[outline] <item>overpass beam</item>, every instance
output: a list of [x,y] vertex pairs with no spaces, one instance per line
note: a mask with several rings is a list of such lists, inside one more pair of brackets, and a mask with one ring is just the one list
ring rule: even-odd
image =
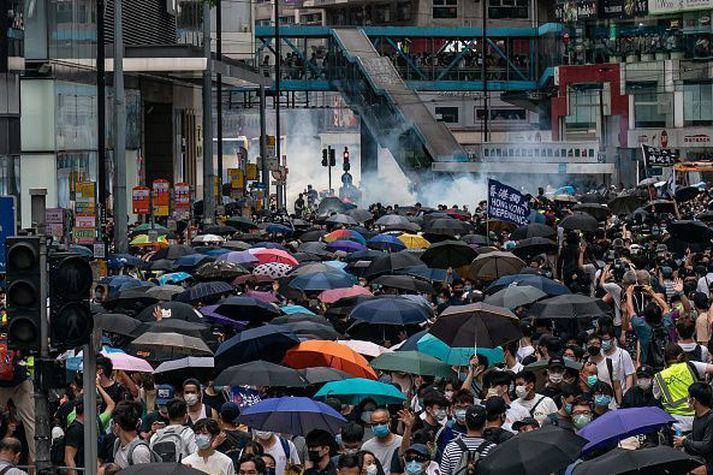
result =
[[361,172],[362,176],[370,174],[377,174],[378,170],[378,144],[374,136],[369,129],[365,121],[361,118],[360,123],[360,152]]

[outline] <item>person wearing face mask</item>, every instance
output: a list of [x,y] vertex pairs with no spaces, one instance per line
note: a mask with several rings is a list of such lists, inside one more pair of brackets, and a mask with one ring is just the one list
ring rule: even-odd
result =
[[304,475],[337,475],[336,465],[332,461],[330,455],[330,449],[334,439],[331,434],[323,430],[312,430],[306,437],[306,443],[308,450],[308,457],[307,468],[304,472]]
[[513,433],[502,428],[506,420],[507,405],[502,397],[494,396],[485,401],[486,417],[486,426],[483,432],[483,438],[497,445],[513,437]]
[[438,472],[438,464],[437,464],[431,460],[431,455],[426,445],[415,443],[410,446],[406,451],[404,457],[404,473],[407,475],[436,475]]
[[611,366],[611,375],[618,374],[618,385],[621,389],[621,394],[616,393],[616,384],[614,385],[616,401],[620,404],[624,394],[634,386],[634,379],[635,369],[632,358],[628,351],[618,346],[614,328],[611,324],[600,328],[599,332],[601,339],[601,345],[602,353],[607,359],[611,361],[611,365],[605,362],[607,366],[607,372],[609,372],[609,366]]
[[613,393],[611,386],[603,381],[598,381],[591,389],[593,407],[595,419],[601,416],[612,409]]
[[515,380],[515,393],[517,398],[512,404],[524,407],[529,413],[530,417],[534,417],[540,424],[550,414],[557,412],[557,406],[551,398],[535,392],[536,375],[531,370],[524,370],[516,375]]
[[188,409],[189,420],[189,425],[193,425],[199,420],[206,418],[218,419],[218,415],[216,411],[202,402],[202,393],[200,381],[189,377],[183,384],[183,397],[186,402]]
[[366,441],[362,447],[363,450],[372,452],[380,462],[386,474],[387,475],[391,474],[389,469],[394,452],[401,446],[402,440],[401,436],[392,433],[390,429],[391,419],[390,415],[388,411],[380,408],[374,411],[371,416],[371,426],[374,436],[373,438]]
[[583,397],[578,397],[572,404],[572,421],[574,426],[576,430],[580,430],[592,421],[593,416],[590,404]]
[[564,360],[558,356],[554,356],[549,359],[547,366],[546,375],[547,381],[544,387],[540,393],[550,398],[554,401],[560,401],[561,388],[564,383],[565,367]]
[[182,464],[211,475],[235,475],[235,470],[231,458],[217,451],[213,446],[213,442],[220,432],[219,424],[214,420],[210,419],[201,419],[195,425],[196,441],[197,451],[193,454],[181,460]]
[[423,402],[424,410],[417,419],[412,430],[416,431],[422,429],[426,429],[430,431],[435,435],[446,424],[451,403],[443,394],[436,390],[428,390],[424,395]]
[[164,428],[157,430],[150,440],[150,448],[161,456],[164,462],[177,462],[191,454],[195,453],[197,449],[194,431],[189,427],[185,426],[187,419],[187,408],[185,400],[176,398],[167,403],[166,407],[169,420],[169,424]]
[[364,430],[362,426],[352,422],[342,427],[340,434],[335,438],[341,454],[356,454],[361,448],[363,441]]
[[456,468],[464,453],[478,452],[480,457],[486,457],[495,446],[492,442],[485,440],[483,436],[487,415],[485,407],[473,405],[468,407],[466,414],[467,433],[460,437],[450,442],[446,447],[443,453],[440,464],[440,475],[453,475]]
[[508,407],[506,414],[506,420],[502,427],[513,433],[512,424],[517,421],[530,416],[529,411],[519,404],[514,404],[511,395],[514,391],[514,375],[509,371],[500,371],[490,369],[484,376],[484,384],[488,389],[485,396],[485,399],[495,396],[502,397]]
[[588,337],[587,342],[588,362],[596,364],[596,373],[597,381],[603,382],[613,387],[614,394],[618,403],[621,400],[622,390],[620,381],[622,380],[620,373],[623,366],[615,365],[613,361],[605,356],[602,350],[602,338],[599,334],[595,333]]
[[256,441],[263,447],[264,453],[272,455],[276,462],[275,471],[275,475],[283,475],[288,465],[291,466],[301,464],[297,449],[293,442],[280,435],[269,431],[253,430],[253,434]]
[[372,452],[363,450],[356,454],[361,457],[361,474],[366,475],[384,475],[385,472],[380,462]]
[[576,385],[572,384],[562,386],[559,394],[560,400],[560,407],[557,412],[547,416],[542,425],[544,426],[551,425],[570,431],[574,431],[575,429],[572,418],[573,404],[576,398],[580,397],[582,394],[581,389]]
[[654,397],[652,388],[654,373],[653,368],[647,365],[643,365],[637,369],[636,375],[637,379],[636,385],[628,391],[624,396],[622,407],[625,408],[635,407],[660,406],[660,401]]

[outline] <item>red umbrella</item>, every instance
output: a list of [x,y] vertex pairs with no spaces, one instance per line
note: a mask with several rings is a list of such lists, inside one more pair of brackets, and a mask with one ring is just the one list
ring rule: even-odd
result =
[[355,297],[360,295],[369,296],[373,295],[366,287],[355,285],[348,288],[339,288],[327,290],[320,293],[318,297],[320,301],[327,304],[331,304],[343,298]]
[[293,256],[286,251],[278,249],[259,249],[250,252],[258,259],[260,264],[265,264],[273,262],[288,264],[292,266],[296,266],[300,264]]

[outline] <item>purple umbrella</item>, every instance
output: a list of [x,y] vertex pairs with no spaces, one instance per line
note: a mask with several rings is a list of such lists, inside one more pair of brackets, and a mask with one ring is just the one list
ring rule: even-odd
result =
[[577,433],[589,441],[582,450],[583,455],[595,449],[607,446],[614,446],[619,441],[634,435],[652,433],[667,425],[676,422],[671,416],[658,407],[643,407],[639,408],[629,408],[610,411],[588,424]]
[[239,264],[246,264],[255,263],[259,262],[259,259],[248,251],[234,251],[222,255],[217,258],[218,261],[226,261]]
[[238,332],[244,329],[248,326],[249,322],[245,321],[240,321],[234,320],[219,314],[214,311],[218,306],[218,304],[205,306],[200,308],[200,313],[210,322],[234,327]]
[[366,250],[367,248],[362,244],[352,241],[342,240],[338,240],[328,244],[327,249],[331,251],[341,251],[349,253]]
[[296,435],[305,435],[316,429],[325,430],[335,435],[347,421],[336,411],[326,404],[304,397],[283,397],[263,400],[243,410],[237,422],[243,423],[254,429]]

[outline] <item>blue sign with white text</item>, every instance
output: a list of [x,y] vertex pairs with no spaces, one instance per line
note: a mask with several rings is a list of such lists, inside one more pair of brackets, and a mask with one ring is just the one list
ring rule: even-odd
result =
[[0,196],[0,272],[4,273],[6,270],[6,238],[11,237],[16,235],[16,210],[15,197],[11,196]]
[[511,222],[521,226],[529,223],[528,217],[530,213],[529,203],[523,194],[517,190],[494,179],[488,179],[488,217],[497,220]]

